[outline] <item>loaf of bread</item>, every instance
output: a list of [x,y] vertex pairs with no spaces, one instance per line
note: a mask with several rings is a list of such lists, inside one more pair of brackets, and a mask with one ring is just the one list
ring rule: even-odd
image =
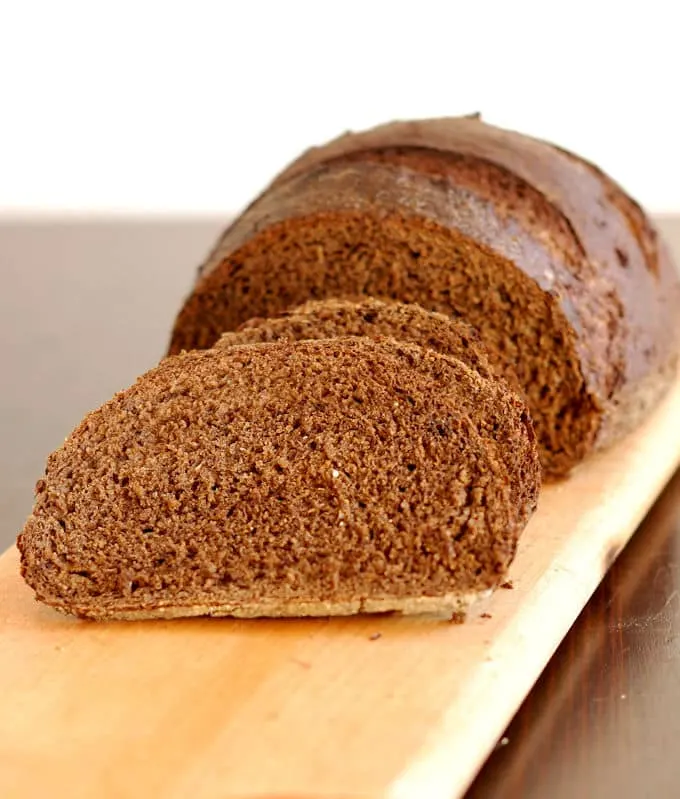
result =
[[195,287],[176,320],[170,352],[211,346],[223,332],[234,329],[252,317],[271,317],[311,299],[366,295],[412,303],[471,322],[510,379],[518,379],[531,408],[546,475],[562,476],[590,452],[613,441],[638,423],[664,392],[675,370],[679,318],[678,279],[662,241],[640,208],[613,181],[588,162],[547,143],[487,125],[476,117],[387,124],[364,133],[348,134],[299,158],[229,227],[199,271]]
[[[269,616],[346,614],[364,611],[459,612],[503,580],[525,520],[510,488],[522,481],[535,504],[541,468],[525,405],[496,377],[484,377],[458,360],[415,345],[386,339],[350,338],[240,345],[172,356],[85,419],[48,461],[45,476],[37,485],[35,506],[18,541],[22,572],[39,599],[63,611],[95,619],[130,619],[200,615]],[[501,457],[500,438],[511,433],[516,460]],[[494,419],[505,419],[505,431],[499,434]]]

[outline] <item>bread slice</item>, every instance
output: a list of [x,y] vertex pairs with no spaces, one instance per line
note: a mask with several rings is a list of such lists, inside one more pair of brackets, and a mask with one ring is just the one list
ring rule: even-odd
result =
[[242,324],[237,330],[225,333],[215,346],[222,348],[238,344],[270,342],[284,339],[294,341],[353,336],[389,337],[431,348],[437,352],[457,358],[485,378],[489,378],[498,373],[491,361],[491,356],[475,329],[461,319],[454,319],[446,315],[427,311],[418,305],[384,301],[369,297],[335,298],[308,302],[272,318],[253,318]]
[[[195,352],[169,358],[83,420],[61,448],[49,457],[45,477],[37,483],[35,508],[18,540],[22,573],[41,600],[65,612],[96,619],[131,619],[201,615],[270,616],[345,614],[366,611],[461,611],[476,597],[493,589],[505,577],[524,523],[510,487],[522,478],[537,496],[540,466],[525,407],[513,394],[454,359],[417,346],[388,339],[340,338],[312,341],[246,345]],[[523,454],[523,468],[512,471],[489,443],[488,420],[492,409],[515,427],[515,448]]]
[[[474,330],[465,322],[427,311],[417,305],[392,302],[388,303],[371,298],[354,300],[334,299],[310,302],[273,319],[253,319],[246,323],[237,331],[225,333],[215,346],[221,348],[248,343],[268,342],[285,339],[294,341],[353,336],[388,337],[430,348],[441,354],[457,358],[484,378],[501,380],[490,363],[487,350]],[[515,449],[516,424],[513,416],[505,417],[503,404],[493,401],[486,415],[487,429],[483,431],[500,459],[505,460],[511,473],[520,473],[526,463],[525,452]],[[512,495],[520,512],[522,521],[526,522],[536,508],[533,478],[522,477],[511,484]],[[508,390],[505,385],[491,386],[487,390],[494,394],[505,394]],[[469,379],[468,373],[462,373],[461,382],[467,384]],[[533,436],[533,426],[529,425],[529,434]]]
[[591,452],[612,442],[637,424],[668,388],[677,361],[680,297],[677,274],[653,226],[633,200],[594,166],[545,142],[488,125],[473,117],[394,123],[342,137],[299,157],[225,232],[199,272],[194,289],[177,318],[170,351],[210,346],[223,334],[252,317],[270,317],[307,300],[361,294],[413,303],[470,321],[510,375],[516,375],[530,405],[547,475],[562,476]]

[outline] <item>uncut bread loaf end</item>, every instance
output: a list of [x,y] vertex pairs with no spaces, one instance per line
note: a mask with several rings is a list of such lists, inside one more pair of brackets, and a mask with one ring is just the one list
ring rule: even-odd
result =
[[[83,420],[61,448],[50,456],[44,478],[37,484],[35,506],[18,540],[23,576],[41,600],[65,612],[95,619],[133,619],[203,615],[263,616],[328,615],[391,610],[406,612],[459,612],[503,581],[526,519],[511,490],[522,479],[535,505],[540,477],[538,456],[526,406],[494,378],[484,378],[458,360],[409,343],[356,337],[234,346],[172,356]],[[511,461],[501,456],[493,416],[507,419],[520,460]]]
[[674,375],[678,336],[678,279],[665,248],[645,214],[622,189],[593,165],[550,144],[485,124],[477,117],[391,123],[362,133],[348,134],[324,146],[310,150],[285,170],[224,234],[200,270],[195,286],[175,322],[170,351],[209,347],[223,334],[253,317],[271,317],[311,299],[365,295],[411,303],[471,322],[508,377],[518,379],[531,409],[546,475],[562,476],[594,449],[603,447],[636,425],[658,400]]

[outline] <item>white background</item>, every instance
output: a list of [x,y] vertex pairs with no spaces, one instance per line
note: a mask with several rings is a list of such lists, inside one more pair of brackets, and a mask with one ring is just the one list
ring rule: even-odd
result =
[[485,119],[553,140],[599,163],[653,211],[680,211],[680,34],[674,18],[677,0],[592,0],[465,2],[318,0],[314,2],[135,2],[0,0],[0,212],[231,212],[239,209],[290,159],[308,145],[330,138],[347,128],[361,128],[393,118],[483,112]]

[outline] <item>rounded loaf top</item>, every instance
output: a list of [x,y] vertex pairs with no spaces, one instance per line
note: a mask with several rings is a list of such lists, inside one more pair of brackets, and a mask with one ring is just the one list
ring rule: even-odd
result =
[[507,380],[517,380],[529,403],[539,439],[546,475],[563,476],[593,450],[607,446],[641,421],[669,386],[677,363],[680,298],[678,277],[662,241],[641,208],[611,179],[592,164],[548,143],[468,117],[390,123],[368,131],[348,134],[303,154],[226,230],[201,269],[194,289],[177,318],[170,351],[210,346],[224,333],[255,317],[275,316],[308,300],[357,295],[420,304],[424,309],[462,318],[474,326]]

